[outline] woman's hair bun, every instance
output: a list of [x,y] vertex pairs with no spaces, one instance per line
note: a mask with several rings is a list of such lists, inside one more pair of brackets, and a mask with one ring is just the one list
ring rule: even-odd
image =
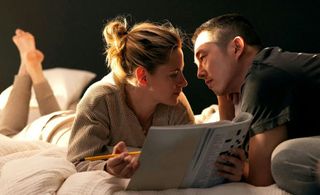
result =
[[128,27],[126,19],[122,17],[118,17],[118,18],[111,20],[113,21],[108,22],[104,29],[103,34],[106,42],[109,47],[112,46],[118,46],[122,45],[120,43],[124,37],[125,36],[128,34]]

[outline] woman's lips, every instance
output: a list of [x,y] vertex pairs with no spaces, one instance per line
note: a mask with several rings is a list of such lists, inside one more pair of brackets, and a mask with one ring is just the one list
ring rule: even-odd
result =
[[181,92],[182,91],[177,91],[179,92],[175,92],[172,94],[179,96]]

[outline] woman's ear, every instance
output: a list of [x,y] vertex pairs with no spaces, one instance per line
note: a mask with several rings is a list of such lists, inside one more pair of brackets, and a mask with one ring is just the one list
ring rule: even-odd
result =
[[233,46],[234,53],[237,58],[239,58],[243,53],[245,45],[243,38],[240,36],[236,36],[233,40],[232,42]]
[[147,84],[147,71],[144,67],[140,66],[138,66],[135,71],[136,76],[139,86],[146,86]]

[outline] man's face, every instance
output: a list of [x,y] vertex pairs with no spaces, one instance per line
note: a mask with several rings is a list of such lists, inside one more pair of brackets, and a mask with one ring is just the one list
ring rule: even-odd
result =
[[215,36],[211,33],[207,31],[202,31],[198,36],[195,42],[194,47],[194,60],[198,68],[197,75],[199,79],[204,79],[207,86],[217,95],[225,95],[233,92],[232,82],[235,71],[234,64],[235,66],[235,60],[231,50],[228,45],[222,48],[217,44]]

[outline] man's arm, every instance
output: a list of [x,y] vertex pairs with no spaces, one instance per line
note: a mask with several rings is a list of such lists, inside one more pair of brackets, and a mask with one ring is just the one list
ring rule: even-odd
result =
[[283,141],[287,139],[287,130],[285,125],[284,125],[268,130],[262,133],[256,135],[250,138],[249,145],[249,154],[248,152],[249,159],[249,163],[245,170],[245,177],[248,183],[257,186],[265,186],[270,185],[274,183],[271,172],[271,155],[276,146]]

